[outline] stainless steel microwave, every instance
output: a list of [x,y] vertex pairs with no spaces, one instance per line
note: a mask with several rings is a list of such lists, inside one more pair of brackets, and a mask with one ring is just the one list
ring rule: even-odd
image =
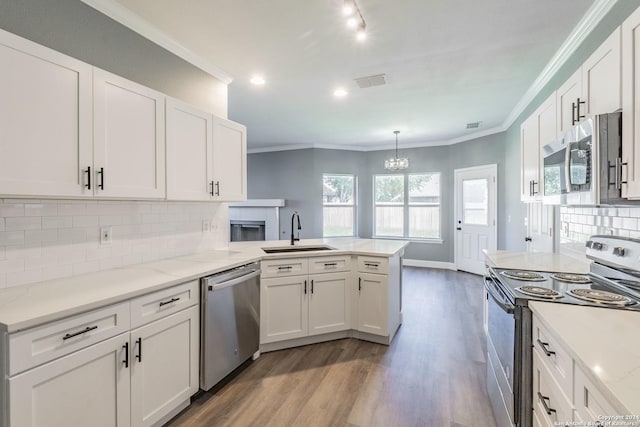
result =
[[579,123],[557,140],[543,147],[543,202],[547,204],[572,205],[580,205],[621,204],[630,202],[621,198],[622,173],[621,150],[622,113],[618,112],[593,116]]

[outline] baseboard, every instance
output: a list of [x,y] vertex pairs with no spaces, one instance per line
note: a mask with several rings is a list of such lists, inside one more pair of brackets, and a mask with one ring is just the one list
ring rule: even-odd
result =
[[455,264],[450,262],[429,261],[425,260],[419,260],[403,258],[403,265],[406,266],[418,267],[431,268],[451,270],[456,270]]

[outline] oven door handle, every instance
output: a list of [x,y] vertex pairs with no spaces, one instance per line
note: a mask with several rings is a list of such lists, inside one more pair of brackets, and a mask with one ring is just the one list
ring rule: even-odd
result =
[[485,284],[485,289],[486,287],[488,293],[499,306],[503,310],[508,314],[514,314],[515,306],[506,300],[506,298],[498,296],[497,293],[500,292],[497,288],[497,286],[493,278],[484,276],[484,280]]

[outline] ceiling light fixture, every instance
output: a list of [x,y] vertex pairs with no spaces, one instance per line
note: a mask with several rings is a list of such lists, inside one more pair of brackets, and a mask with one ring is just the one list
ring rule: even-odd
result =
[[348,17],[346,23],[347,27],[356,29],[356,38],[358,41],[362,41],[366,40],[366,23],[355,0],[344,0],[342,9],[343,15]]
[[401,132],[397,130],[393,132],[395,135],[395,157],[386,160],[384,165],[385,169],[394,171],[401,169],[407,169],[409,165],[409,162],[407,158],[398,158],[398,134]]
[[334,96],[339,97],[345,97],[348,93],[345,89],[341,88],[339,88],[334,91]]
[[259,85],[257,86],[263,85],[265,84],[265,80],[262,76],[256,75],[250,79],[250,82],[254,85]]

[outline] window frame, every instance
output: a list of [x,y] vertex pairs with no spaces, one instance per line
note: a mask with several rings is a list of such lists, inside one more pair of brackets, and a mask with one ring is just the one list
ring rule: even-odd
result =
[[[372,178],[372,203],[373,207],[372,214],[372,237],[377,239],[406,240],[435,243],[443,243],[442,236],[442,173],[438,171],[432,172],[414,172],[379,174],[374,174]],[[410,225],[410,207],[437,207],[439,220],[438,225],[438,237],[409,237]],[[438,190],[439,203],[419,202],[411,203],[409,195],[409,177],[413,175],[438,175],[439,179]],[[391,206],[402,207],[403,211],[403,232],[402,236],[394,236],[378,235],[376,228],[376,214],[378,206]],[[402,176],[404,184],[403,187],[403,204],[378,203],[376,200],[376,178],[386,176]]]
[[[353,178],[353,204],[324,203],[324,189],[322,192],[322,234],[323,238],[357,237],[358,235],[357,200],[358,178],[356,174],[342,173],[322,173],[322,185],[324,185],[325,176],[349,177]],[[348,207],[352,208],[353,212],[352,234],[348,235],[332,236],[326,236],[325,232],[324,211],[325,207]]]

